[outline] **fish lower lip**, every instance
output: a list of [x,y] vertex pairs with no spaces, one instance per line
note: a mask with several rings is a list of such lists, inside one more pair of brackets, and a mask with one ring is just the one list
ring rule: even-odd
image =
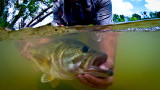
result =
[[101,69],[97,67],[93,67],[95,66],[91,67],[86,71],[91,72],[89,73],[97,77],[103,77],[112,76],[114,74],[113,70],[109,70]]

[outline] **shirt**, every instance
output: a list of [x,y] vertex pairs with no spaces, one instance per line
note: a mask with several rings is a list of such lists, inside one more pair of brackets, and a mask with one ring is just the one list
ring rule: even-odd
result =
[[85,25],[89,24],[102,25],[106,25],[111,24],[113,23],[112,12],[112,5],[111,0],[79,0],[79,2],[73,3],[68,2],[68,0],[57,0],[52,3],[54,3],[53,10],[53,15],[54,19],[52,23],[57,23],[59,25],[65,25],[69,26],[76,25]]

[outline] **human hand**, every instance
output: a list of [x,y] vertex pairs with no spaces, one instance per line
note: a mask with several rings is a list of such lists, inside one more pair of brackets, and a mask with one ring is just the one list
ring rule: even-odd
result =
[[41,45],[46,44],[52,41],[52,39],[48,38],[39,38],[41,39],[36,39],[36,41],[30,41],[26,42],[26,43],[23,47],[21,51],[21,55],[26,58],[29,59],[31,58],[31,52],[29,52],[29,49],[37,47]]
[[29,48],[33,47],[33,44],[29,42],[28,41],[22,49],[21,54],[21,55],[26,58],[29,59],[32,57],[29,55],[31,55],[29,51]]
[[[113,76],[109,76],[105,78],[99,78],[89,74],[79,74],[78,77],[79,80],[83,83],[89,86],[94,88],[105,89],[109,87],[111,84],[112,86],[113,80]],[[105,68],[108,69],[113,70],[113,65],[114,67],[113,60],[108,60],[107,63],[102,64],[100,67],[100,68],[104,68],[103,69]]]
[[59,24],[58,26],[65,26],[63,24]]
[[53,27],[56,26],[65,26],[63,24],[59,24],[54,22],[50,22],[50,23]]
[[113,80],[113,76],[112,76],[105,78],[98,78],[92,75],[88,74],[83,74],[85,75],[80,74],[79,76],[78,74],[78,79],[79,77],[80,81],[89,86],[94,88],[105,89],[109,87],[111,84],[112,86]]

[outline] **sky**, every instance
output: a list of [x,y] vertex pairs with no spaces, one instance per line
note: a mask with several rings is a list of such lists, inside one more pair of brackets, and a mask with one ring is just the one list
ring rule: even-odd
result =
[[111,0],[112,2],[112,10],[113,14],[117,14],[120,15],[122,14],[126,16],[133,16],[131,15],[135,13],[140,14],[142,14],[140,13],[144,11],[151,12],[160,11],[160,0]]

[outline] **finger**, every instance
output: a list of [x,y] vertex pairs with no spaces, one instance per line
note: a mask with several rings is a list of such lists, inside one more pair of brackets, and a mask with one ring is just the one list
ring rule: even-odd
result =
[[106,67],[107,65],[109,69],[113,69],[114,67],[114,63],[112,59],[109,59],[106,64]]
[[96,87],[96,86],[86,80],[83,75],[78,75],[78,79],[85,84],[91,87],[97,88]]
[[111,85],[112,85],[113,81],[113,77],[104,78],[102,79],[103,78],[98,78],[93,76],[89,74],[85,74],[87,75],[84,75],[85,79],[89,82],[93,84],[96,88],[106,88]]
[[101,79],[96,77],[89,74],[85,74],[84,77],[86,80],[87,78],[87,81],[95,85],[102,84],[104,84],[105,80],[104,82],[104,79]]
[[114,62],[111,60],[107,60],[107,62],[100,65],[101,70],[102,69],[111,70],[114,68]]
[[21,51],[21,55],[24,56],[25,56],[25,55],[27,51],[25,48]]
[[26,55],[26,51],[24,49],[22,52],[21,50],[21,55],[25,57]]
[[26,58],[29,59],[30,59],[30,54],[28,50],[26,53]]
[[84,75],[84,77],[89,81],[95,84],[104,84],[109,85],[113,83],[113,76],[106,78],[98,78],[93,76],[89,74]]
[[29,59],[30,57],[30,52],[27,50],[23,50],[22,52],[21,50],[21,55],[26,58]]

